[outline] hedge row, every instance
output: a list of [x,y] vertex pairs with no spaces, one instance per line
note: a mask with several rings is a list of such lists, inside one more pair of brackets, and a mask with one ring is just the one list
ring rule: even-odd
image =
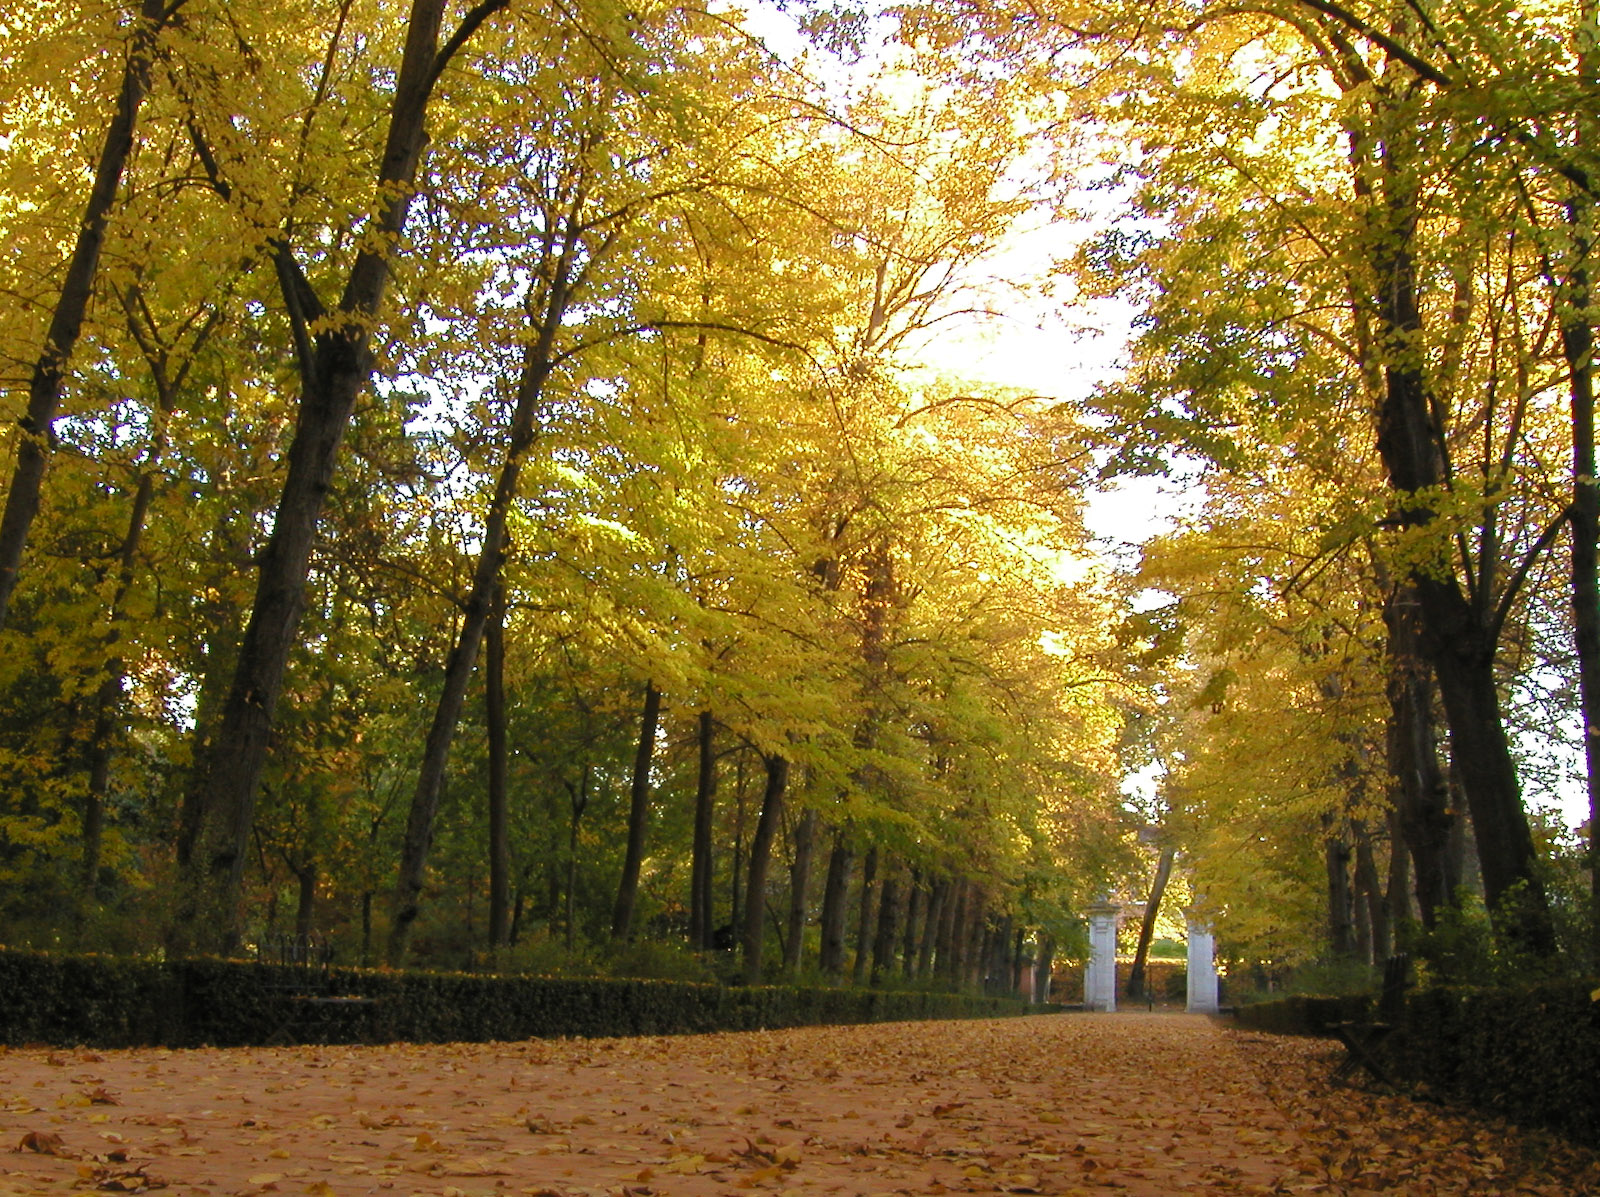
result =
[[1579,1142],[1600,1147],[1600,1004],[1591,999],[1595,980],[1550,982],[1517,989],[1436,988],[1409,994],[1404,1034],[1390,1035],[1387,1050],[1397,1075],[1426,1085],[1432,1093],[1502,1115],[1518,1124],[1545,1126]]
[[369,999],[365,1002],[315,1003],[298,1000],[291,992],[309,978],[302,972],[280,965],[218,960],[152,961],[0,950],[0,1043],[98,1046],[242,1046],[278,1042],[481,1041],[563,1036],[599,1037],[763,1029],[809,1025],[1014,1015],[1031,1010],[1022,1001],[940,993],[804,988],[789,986],[739,988],[661,981],[545,978],[332,969],[328,994]]
[[1361,1021],[1368,1018],[1373,1007],[1373,998],[1368,995],[1326,996],[1292,995],[1276,1000],[1240,1006],[1235,1011],[1238,1025],[1251,1029],[1272,1033],[1302,1035],[1326,1035],[1330,1026],[1338,1022]]
[[[1385,1038],[1380,1050],[1392,1075],[1425,1086],[1429,1094],[1499,1115],[1524,1126],[1543,1126],[1587,1145],[1600,1146],[1600,1001],[1594,1000],[1595,980],[1549,982],[1518,989],[1432,988],[1408,993],[1403,1029]],[[1329,1022],[1367,1018],[1372,998],[1289,998],[1239,1009],[1239,1024],[1255,1029],[1284,1033],[1322,1033]]]

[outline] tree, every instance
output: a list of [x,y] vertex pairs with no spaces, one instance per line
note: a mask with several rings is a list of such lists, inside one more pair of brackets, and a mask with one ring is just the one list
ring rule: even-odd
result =
[[[270,243],[291,328],[302,390],[286,477],[267,545],[261,554],[257,589],[216,738],[228,751],[212,751],[204,766],[206,777],[197,846],[173,934],[175,946],[194,940],[227,951],[236,946],[240,928],[238,900],[260,777],[287,660],[299,618],[313,540],[341,442],[357,396],[369,382],[377,360],[370,341],[391,277],[392,260],[385,243],[403,233],[425,140],[425,115],[439,78],[476,29],[508,0],[483,0],[442,47],[443,0],[414,0],[405,28],[405,42],[376,183],[377,213],[349,269],[343,293],[333,310],[324,307],[294,255],[287,232]],[[218,178],[218,190],[231,195],[232,184]]]

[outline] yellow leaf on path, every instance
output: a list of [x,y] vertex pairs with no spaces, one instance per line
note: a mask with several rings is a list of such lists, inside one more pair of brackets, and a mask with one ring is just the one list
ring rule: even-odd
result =
[[251,1175],[248,1179],[250,1184],[265,1187],[274,1185],[283,1178],[282,1173],[264,1172]]

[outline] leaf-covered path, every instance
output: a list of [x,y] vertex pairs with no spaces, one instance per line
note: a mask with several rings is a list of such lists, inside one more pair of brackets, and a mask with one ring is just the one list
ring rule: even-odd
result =
[[1127,1014],[813,1029],[740,1035],[469,1045],[102,1052],[0,1049],[0,1197],[99,1189],[211,1195],[254,1194],[583,1197],[696,1197],[745,1193],[936,1194],[948,1192],[1161,1195],[1192,1193],[1576,1194],[1600,1191],[1600,1170],[1592,1154],[1400,1099],[1326,1089],[1327,1045],[1238,1033],[1199,1016]]

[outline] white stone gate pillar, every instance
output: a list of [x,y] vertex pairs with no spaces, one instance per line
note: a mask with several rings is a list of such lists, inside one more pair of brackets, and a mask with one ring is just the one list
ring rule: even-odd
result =
[[1188,950],[1187,961],[1187,1012],[1216,1014],[1219,1009],[1218,983],[1214,958],[1214,940],[1209,922],[1189,908],[1186,912]]
[[1120,906],[1103,899],[1085,910],[1089,920],[1090,959],[1086,968],[1084,988],[1084,1005],[1086,1011],[1114,1012],[1116,1008],[1116,927]]

